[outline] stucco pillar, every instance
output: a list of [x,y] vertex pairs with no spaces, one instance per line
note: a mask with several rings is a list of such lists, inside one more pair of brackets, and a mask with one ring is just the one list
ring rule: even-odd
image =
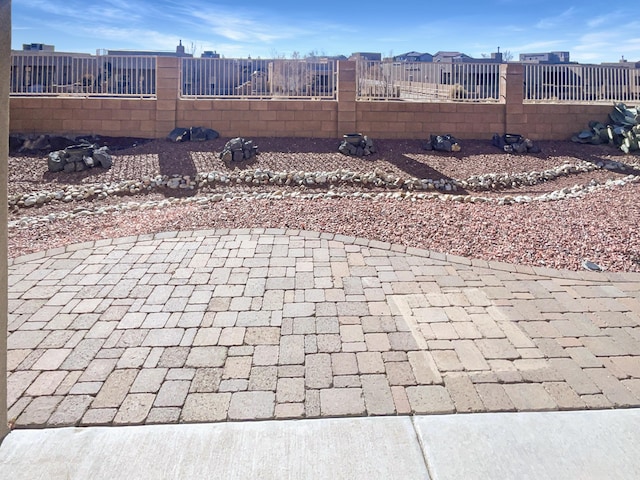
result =
[[516,133],[528,135],[527,128],[527,118],[524,112],[524,67],[522,64],[508,63],[501,65],[501,80],[500,91],[505,103],[505,129],[504,133]]
[[10,56],[11,52],[11,0],[0,0],[0,223],[2,227],[0,231],[0,441],[8,434],[7,419],[7,383],[6,379],[7,365],[7,342],[8,308],[7,292],[8,286],[7,231],[7,178],[8,156],[9,117]]
[[164,138],[176,127],[177,115],[177,102],[179,97],[180,81],[180,59],[175,57],[156,57],[157,64],[156,105],[156,138]]
[[357,132],[356,90],[356,61],[338,61],[338,86],[337,90],[338,110],[338,120],[337,124],[338,130],[338,135]]

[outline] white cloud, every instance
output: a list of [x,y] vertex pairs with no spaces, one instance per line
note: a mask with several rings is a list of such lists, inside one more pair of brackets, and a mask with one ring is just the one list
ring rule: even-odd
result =
[[69,19],[82,20],[86,22],[96,22],[96,20],[103,21],[107,19],[115,19],[121,22],[125,20],[128,22],[140,17],[141,10],[135,7],[135,3],[129,3],[114,1],[102,2],[98,4],[95,2],[86,2],[74,0],[68,0],[64,2],[55,2],[40,0],[14,0],[14,9],[21,7],[27,9],[33,18],[37,18],[42,14]]
[[565,25],[566,23],[571,21],[574,16],[575,12],[575,7],[570,7],[570,8],[559,14],[555,16],[549,17],[544,18],[537,22],[536,28],[543,29],[550,29],[555,28],[561,25]]
[[192,29],[202,33],[214,34],[229,40],[240,42],[272,43],[279,40],[291,39],[316,33],[308,28],[296,27],[294,22],[290,19],[279,18],[266,11],[246,10],[239,6],[230,11],[224,7],[208,4],[194,6],[190,4],[188,9],[177,9],[173,14]]
[[105,47],[109,47],[108,43],[113,42],[120,45],[127,45],[127,47],[110,47],[115,49],[144,50],[173,51],[179,43],[180,38],[174,35],[168,35],[153,30],[135,29],[131,29],[103,26],[92,26],[90,27],[80,27],[77,32],[79,35],[90,35],[94,38],[102,41],[106,44]]
[[615,27],[620,21],[625,21],[628,17],[628,12],[617,10],[606,14],[600,15],[590,18],[586,21],[586,25],[591,28],[600,27],[606,24],[614,24],[611,26]]

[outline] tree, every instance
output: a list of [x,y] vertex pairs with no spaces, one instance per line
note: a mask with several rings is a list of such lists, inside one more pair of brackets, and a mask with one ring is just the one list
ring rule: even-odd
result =
[[[514,56],[511,51],[507,50],[504,51],[500,53],[502,53],[502,58],[504,62],[508,62],[513,60]],[[491,58],[491,54],[484,53],[480,53],[481,58]]]
[[189,46],[190,47],[186,48],[186,53],[190,54],[195,57],[197,52],[201,51],[200,50],[200,48],[195,42],[191,41]]

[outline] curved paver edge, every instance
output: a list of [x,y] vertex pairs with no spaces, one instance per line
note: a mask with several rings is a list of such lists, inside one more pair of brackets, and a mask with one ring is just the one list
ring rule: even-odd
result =
[[332,233],[294,229],[253,228],[247,229],[231,229],[222,228],[210,230],[204,229],[199,230],[169,231],[152,234],[145,234],[83,242],[36,252],[8,259],[8,267],[52,256],[85,249],[90,249],[105,246],[175,238],[186,238],[207,235],[233,235],[250,234],[298,236],[331,240],[383,250],[388,250],[404,254],[455,264],[528,275],[544,277],[612,283],[640,282],[640,273],[632,272],[601,272],[581,271],[524,265],[520,265],[497,261],[489,261],[442,253],[424,249],[359,237],[355,237]]

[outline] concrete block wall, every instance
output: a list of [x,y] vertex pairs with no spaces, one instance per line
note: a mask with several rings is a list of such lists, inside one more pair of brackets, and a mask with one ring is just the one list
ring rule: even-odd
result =
[[281,100],[191,100],[183,99],[178,101],[176,125],[180,127],[200,126],[214,129],[225,137],[233,137],[237,136],[248,137],[254,136],[259,137],[277,136],[328,138],[336,137],[338,131],[336,127],[337,113],[337,102],[320,100],[316,101]]
[[568,139],[576,133],[587,128],[589,121],[594,120],[600,121],[606,124],[608,120],[608,115],[612,110],[612,105],[592,105],[582,104],[578,105],[566,104],[524,104],[522,110],[525,123],[527,127],[528,135],[533,139],[560,140]]
[[178,58],[157,57],[157,99],[11,97],[10,102],[10,130],[17,133],[94,134],[109,136],[131,136],[149,138],[163,138],[175,127],[203,126],[217,130],[223,137],[301,137],[338,138],[345,133],[362,132],[374,138],[426,139],[431,134],[451,134],[462,139],[489,139],[495,133],[518,133],[536,140],[566,140],[586,126],[591,119],[606,121],[611,105],[535,104],[524,103],[523,68],[521,64],[501,64],[500,101],[495,103],[378,101],[356,101],[356,63],[352,61],[338,61],[337,94],[336,100],[222,99],[198,99],[180,98],[180,64]]
[[505,120],[504,105],[498,104],[431,103],[373,102],[357,102],[357,130],[365,133],[373,138],[426,139],[432,134],[451,134],[460,139],[481,139],[490,138],[495,133],[503,133]]
[[151,138],[156,137],[157,113],[157,103],[154,99],[83,98],[11,97],[10,102],[10,131],[18,133],[48,133],[73,135],[96,134],[107,136],[125,136]]

